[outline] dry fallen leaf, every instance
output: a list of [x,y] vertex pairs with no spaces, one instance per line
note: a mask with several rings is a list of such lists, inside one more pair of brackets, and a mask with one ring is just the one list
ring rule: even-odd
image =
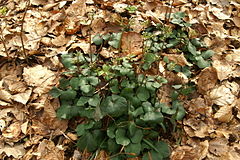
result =
[[208,67],[208,68],[203,69],[199,75],[196,77],[198,78],[197,83],[198,92],[204,95],[205,93],[215,87],[215,86],[217,82],[217,73],[216,69],[212,67]]
[[239,85],[235,82],[230,83],[232,82],[225,81],[222,85],[216,87],[211,91],[209,95],[211,100],[217,105],[221,106],[230,105],[233,103],[236,98],[236,96],[238,93],[239,89]]
[[17,138],[21,133],[21,123],[19,122],[14,122],[16,123],[12,123],[2,134],[3,137],[11,139],[12,138]]
[[142,53],[143,39],[141,35],[141,34],[134,32],[125,32],[122,34],[121,43],[121,48],[124,56],[129,55],[141,55]]
[[24,92],[16,94],[11,97],[11,99],[15,101],[23,104],[27,104],[28,100],[29,100],[32,93],[32,89],[29,89]]
[[61,147],[55,146],[54,142],[53,142],[49,140],[44,139],[39,145],[36,152],[32,153],[38,157],[38,159],[51,160],[64,160],[64,152]]
[[181,66],[187,66],[185,65],[190,66],[191,65],[186,59],[183,53],[182,54],[178,55],[180,54],[161,54],[163,55],[167,57],[168,57],[169,60],[172,61]]
[[19,159],[25,154],[25,150],[23,145],[21,144],[17,145],[10,146],[8,145],[2,146],[0,144],[0,154],[5,153],[7,153],[5,154],[9,157],[12,156],[17,159]]
[[227,123],[233,118],[232,111],[232,106],[228,105],[226,105],[222,107],[214,114],[214,118],[218,119],[220,122],[224,122]]
[[41,65],[37,65],[34,67],[24,68],[23,73],[23,77],[26,83],[30,86],[37,87],[32,91],[40,95],[44,93],[47,93],[52,87],[55,83],[54,81],[56,77],[55,73],[48,69],[46,68],[48,67],[44,67]]

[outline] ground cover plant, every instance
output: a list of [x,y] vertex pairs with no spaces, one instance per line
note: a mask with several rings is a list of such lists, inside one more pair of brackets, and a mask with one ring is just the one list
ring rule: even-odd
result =
[[[183,12],[173,13],[171,23],[177,25],[172,27],[162,24],[152,25],[142,32],[144,39],[144,56],[139,60],[134,59],[134,55],[123,56],[118,56],[107,61],[96,53],[84,54],[80,52],[61,55],[62,63],[67,69],[60,80],[58,88],[54,87],[51,91],[51,95],[56,98],[60,98],[61,105],[57,112],[58,117],[64,119],[70,119],[79,116],[84,118],[84,122],[77,126],[76,131],[79,138],[77,145],[82,151],[86,150],[96,154],[102,149],[107,151],[110,155],[110,159],[123,159],[140,156],[145,160],[149,159],[158,160],[169,158],[170,153],[170,149],[167,143],[161,140],[164,135],[175,131],[176,121],[182,120],[186,113],[184,107],[178,99],[179,94],[187,95],[194,91],[194,87],[184,87],[180,84],[171,86],[176,90],[172,93],[172,101],[171,106],[159,102],[157,94],[163,84],[167,84],[167,80],[163,77],[157,74],[148,74],[147,71],[151,69],[153,64],[159,63],[160,60],[165,61],[170,71],[181,72],[191,78],[191,70],[195,67],[204,68],[210,66],[210,61],[208,60],[214,53],[210,50],[205,47],[198,38],[190,39],[188,29],[191,26],[182,19],[186,16]],[[122,32],[117,33],[110,33],[103,35],[98,34],[93,37],[92,43],[98,46],[108,45],[116,49],[119,49]],[[189,62],[189,66],[180,66],[161,54],[168,51],[170,49],[174,49],[178,52],[183,52],[185,57]]]

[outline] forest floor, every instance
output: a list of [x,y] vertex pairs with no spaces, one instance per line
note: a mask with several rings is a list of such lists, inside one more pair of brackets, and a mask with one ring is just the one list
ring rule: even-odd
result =
[[[189,96],[180,96],[181,102],[186,110],[186,114],[183,120],[177,122],[177,131],[170,134],[165,140],[171,147],[171,160],[240,160],[240,154],[240,70],[240,0],[190,0],[143,0],[139,1],[129,0],[23,0],[0,0],[0,107],[0,159],[20,159],[24,160],[37,159],[41,160],[88,159],[90,153],[79,151],[75,145],[78,137],[75,131],[76,126],[81,123],[81,117],[69,120],[62,120],[56,117],[56,111],[60,104],[58,99],[54,99],[49,93],[51,89],[59,84],[60,75],[65,70],[61,62],[60,55],[75,52],[81,52],[85,54],[96,51],[106,61],[117,56],[126,56],[131,53],[141,58],[144,53],[142,32],[147,28],[159,23],[174,26],[166,15],[178,12],[185,12],[186,16],[184,20],[192,25],[188,30],[188,35],[192,38],[198,37],[215,53],[211,58],[211,64],[202,67],[200,63],[191,70],[191,76],[187,77],[179,71],[168,69],[168,63],[159,60],[158,68],[152,67],[149,72],[159,73],[167,79],[169,83],[164,85],[160,89],[159,101],[171,104],[171,93],[178,85],[193,84],[195,89]],[[109,46],[98,47],[91,41],[96,34],[123,32],[119,49]],[[175,50],[164,50],[160,55],[165,56],[176,64],[182,66],[189,65],[190,61],[181,53]],[[106,152],[101,151],[94,159],[109,159]]]

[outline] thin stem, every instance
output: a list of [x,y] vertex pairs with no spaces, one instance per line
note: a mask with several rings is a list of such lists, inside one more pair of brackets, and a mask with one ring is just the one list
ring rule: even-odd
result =
[[30,4],[30,0],[28,0],[26,6],[23,17],[22,18],[22,23],[21,27],[20,36],[22,46],[24,58],[27,59],[27,56],[26,51],[24,46],[23,35],[23,28],[24,22],[28,8]]

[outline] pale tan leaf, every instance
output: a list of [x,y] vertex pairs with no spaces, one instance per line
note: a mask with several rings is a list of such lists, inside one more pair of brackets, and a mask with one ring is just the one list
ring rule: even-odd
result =
[[23,104],[27,104],[28,100],[29,100],[32,93],[32,89],[29,89],[25,91],[26,92],[16,94],[11,97],[11,99],[15,101]]
[[218,79],[217,74],[217,73],[216,69],[212,67],[208,67],[208,68],[203,69],[199,75],[197,77],[198,81],[197,79],[197,84],[198,92],[202,94],[204,94],[208,91],[215,87]]
[[141,55],[142,53],[143,42],[143,38],[142,38],[141,34],[134,32],[125,32],[122,34],[121,43],[121,48],[124,56],[129,55]]
[[233,117],[232,112],[232,107],[227,105],[222,107],[215,113],[214,118],[218,119],[220,122],[225,122],[225,123],[229,122],[232,118]]
[[3,137],[11,139],[12,138],[17,138],[21,133],[21,124],[18,122],[16,122],[12,124],[2,133]]
[[22,144],[18,144],[20,145],[8,146],[10,145],[0,146],[0,154],[4,152],[8,157],[12,156],[17,159],[19,159],[25,154],[25,150],[23,145]]

